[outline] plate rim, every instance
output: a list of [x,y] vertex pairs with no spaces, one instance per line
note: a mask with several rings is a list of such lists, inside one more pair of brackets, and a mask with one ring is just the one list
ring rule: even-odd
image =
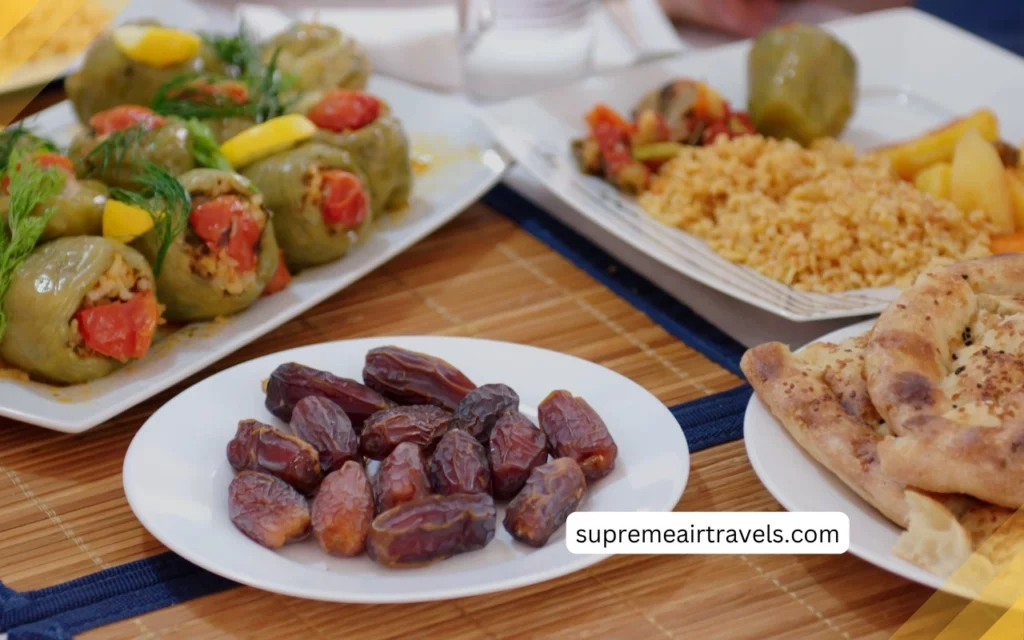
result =
[[[313,595],[300,589],[272,588],[257,580],[226,574],[223,570],[212,567],[205,557],[159,535],[147,523],[146,511],[137,507],[140,501],[130,480],[134,477],[129,467],[139,454],[140,439],[153,422],[178,396],[174,397],[151,414],[133,436],[125,453],[121,469],[124,494],[132,513],[146,531],[169,550],[204,570],[243,585],[269,592],[317,601],[359,604],[394,604],[442,601],[506,591],[545,582],[583,570],[610,558],[615,554],[578,554],[573,561],[538,573],[490,584],[482,589],[462,587],[447,590],[440,596],[429,594],[403,598],[369,597],[340,599],[329,597],[325,594]],[[375,343],[392,342],[399,345],[402,341],[426,339],[450,342],[492,343],[514,347],[518,350],[541,352],[603,369],[645,393],[664,410],[667,418],[677,426],[681,447],[682,468],[676,474],[677,494],[667,509],[670,513],[684,496],[692,469],[690,446],[684,430],[675,419],[667,405],[645,387],[611,368],[572,354],[527,344],[478,337],[422,334],[371,336],[327,341],[302,345],[266,354],[237,363],[199,381],[182,391],[180,395],[222,376],[228,378],[236,369],[256,362],[287,358],[294,352],[342,343]]]
[[[34,413],[8,407],[0,402],[0,417],[64,433],[75,434],[86,432],[131,409],[254,342],[334,295],[363,279],[367,275],[405,252],[467,210],[502,179],[512,164],[472,105],[459,103],[466,115],[474,118],[481,131],[491,138],[489,147],[479,149],[480,153],[494,152],[494,161],[479,161],[479,166],[488,172],[487,178],[455,199],[448,212],[433,219],[421,234],[412,235],[397,243],[393,254],[384,261],[372,260],[358,270],[359,274],[352,282],[340,286],[335,282],[326,283],[321,290],[278,314],[258,329],[251,330],[252,336],[239,340],[229,349],[217,349],[197,357],[186,366],[176,367],[157,383],[128,396],[90,410],[85,402],[80,403],[83,407],[75,417],[53,417],[45,414],[45,410]],[[421,93],[451,101],[453,97],[395,78],[379,76],[374,81],[395,85],[400,90]],[[70,103],[65,99],[29,117],[44,117],[47,112],[69,108]],[[205,323],[192,323],[184,328]],[[43,389],[50,389],[50,385],[43,385]],[[89,388],[86,382],[81,388]]]

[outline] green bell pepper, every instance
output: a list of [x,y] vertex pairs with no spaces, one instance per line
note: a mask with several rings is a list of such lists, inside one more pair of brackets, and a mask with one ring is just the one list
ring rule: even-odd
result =
[[[273,226],[268,216],[258,244],[258,261],[255,280],[240,293],[232,294],[219,287],[209,278],[195,272],[192,246],[203,245],[188,226],[175,237],[167,253],[156,281],[157,299],[165,306],[164,317],[171,322],[203,321],[234,314],[247,308],[257,300],[277,268],[279,254]],[[234,173],[210,169],[195,169],[180,176],[179,180],[194,200],[198,197],[232,194],[263,207],[261,196],[254,191],[248,180]],[[155,228],[137,238],[133,244],[150,263],[154,262],[161,246]]]
[[293,76],[295,80],[294,90],[301,93],[337,88],[358,89],[365,88],[371,71],[371,66],[368,54],[360,44],[334,27],[321,24],[298,22],[263,45],[264,62],[268,63],[275,51],[280,50],[277,60],[278,69]]
[[74,138],[67,154],[75,163],[77,174],[81,177],[94,177],[112,186],[132,189],[139,186],[132,180],[138,166],[145,162],[150,162],[163,168],[176,177],[198,166],[191,149],[191,135],[184,121],[176,117],[168,117],[163,124],[144,133],[128,143],[119,159],[116,158],[104,168],[98,155],[89,155],[104,140],[89,131],[82,132]]
[[[348,152],[331,146],[315,143],[307,143],[296,148],[270,156],[247,167],[243,173],[263,194],[265,204],[274,214],[275,233],[289,269],[296,270],[331,262],[343,256],[357,239],[368,232],[373,216],[369,212],[365,219],[357,228],[348,230],[333,230],[325,223],[320,207],[308,197],[308,175],[317,168],[336,168],[352,173],[364,186],[368,185],[366,174]],[[367,188],[372,211],[373,194]]]
[[[98,39],[90,46],[80,69],[65,80],[65,89],[82,123],[87,123],[92,116],[99,112],[124,104],[149,105],[160,86],[172,78],[183,73],[201,71],[222,71],[225,65],[205,42],[196,56],[184,62],[164,67],[155,67],[128,58],[114,45],[112,34],[108,33]],[[134,24],[159,26],[158,22],[150,20],[134,22]]]
[[[43,242],[60,237],[71,236],[101,235],[103,210],[107,197],[107,188],[99,181],[68,179],[61,193],[49,200],[41,203],[33,210],[33,215],[40,215],[50,207],[56,208],[39,240]],[[3,194],[0,198],[0,218],[6,218],[10,208],[10,197]]]
[[84,297],[111,265],[116,254],[120,254],[127,264],[152,279],[152,273],[145,259],[134,249],[105,237],[63,237],[39,246],[14,272],[11,284],[2,302],[8,324],[0,345],[0,358],[39,379],[64,384],[79,384],[105,376],[123,366],[118,360],[100,355],[80,355],[73,345],[73,336],[70,324]]

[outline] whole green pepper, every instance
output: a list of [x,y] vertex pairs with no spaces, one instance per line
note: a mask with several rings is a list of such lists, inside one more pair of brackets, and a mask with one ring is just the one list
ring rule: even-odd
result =
[[[102,138],[87,130],[80,133],[74,138],[67,154],[74,161],[79,177],[97,178],[111,186],[126,188],[138,187],[133,178],[142,162],[150,162],[163,168],[176,177],[198,166],[191,149],[191,135],[183,120],[176,117],[168,117],[163,124],[128,139],[121,154],[105,164],[101,153],[89,155],[103,142]],[[118,135],[123,132],[118,132],[110,135]]]
[[[401,123],[386,104],[382,103],[380,115],[374,122],[354,131],[335,132],[319,128],[313,140],[348,151],[360,163],[366,172],[376,215],[399,209],[407,205],[413,183],[413,175],[409,142]],[[319,102],[322,93],[314,93],[303,97],[294,107],[294,111],[305,115]]]
[[[356,229],[333,231],[324,221],[322,212],[315,199],[309,197],[308,177],[312,171],[321,168],[334,168],[352,173],[363,185],[367,185],[366,175],[347,151],[318,143],[307,143],[296,148],[270,156],[247,167],[243,173],[263,194],[265,204],[274,214],[275,233],[289,269],[295,270],[327,263],[341,258],[357,239],[369,230],[373,216],[369,213]],[[372,194],[368,194],[372,212]]]
[[254,118],[238,116],[231,116],[223,118],[216,118],[204,119],[203,121],[210,129],[218,143],[221,144],[247,129],[255,126],[256,122]]
[[[258,244],[258,261],[255,280],[240,293],[232,294],[219,287],[211,279],[194,272],[194,246],[202,244],[189,225],[175,237],[167,253],[156,281],[157,299],[165,306],[164,317],[171,322],[203,321],[234,314],[247,308],[257,300],[277,268],[279,254],[273,226],[268,216]],[[194,169],[178,178],[193,199],[201,196],[234,195],[263,207],[261,196],[254,191],[248,180],[234,173],[209,169]],[[135,239],[132,244],[152,263],[156,260],[161,244],[155,229]]]
[[[54,213],[50,218],[40,240],[45,241],[64,236],[102,235],[102,215],[107,196],[107,189],[102,183],[92,180],[78,180],[68,178],[62,191],[55,197],[39,204],[33,211],[33,215],[40,215],[50,207],[54,207]],[[10,208],[10,197],[4,194],[0,199],[0,218],[6,218]]]
[[856,102],[857,63],[851,52],[833,36],[818,27],[798,24],[769,30],[756,39],[750,51],[748,61],[748,78],[749,112],[756,130],[768,136],[793,139],[805,145],[819,138],[839,136],[851,116]]
[[0,130],[0,174],[6,169],[10,157],[15,151],[53,153],[58,152],[58,148],[52,141],[32,133],[28,129],[17,125]]
[[[90,47],[80,69],[65,80],[65,89],[82,123],[88,123],[89,119],[97,113],[122,104],[149,105],[161,85],[179,74],[200,71],[221,71],[224,66],[213,50],[204,43],[196,56],[184,62],[164,67],[154,67],[127,57],[114,44],[112,34],[108,33],[97,39]],[[133,24],[160,26],[158,22],[146,19]]]
[[116,254],[120,254],[127,264],[152,280],[152,273],[145,259],[134,249],[105,237],[63,237],[39,246],[14,272],[10,286],[2,302],[8,324],[0,345],[0,358],[39,379],[64,384],[78,384],[106,376],[122,366],[121,361],[101,355],[82,355],[75,349],[71,322],[85,296],[111,265]]
[[366,86],[371,70],[369,56],[360,44],[334,27],[321,24],[296,22],[288,29],[268,41],[263,48],[264,63],[269,61],[278,49],[277,69],[294,76],[295,81],[294,90],[301,93],[338,88],[361,89]]

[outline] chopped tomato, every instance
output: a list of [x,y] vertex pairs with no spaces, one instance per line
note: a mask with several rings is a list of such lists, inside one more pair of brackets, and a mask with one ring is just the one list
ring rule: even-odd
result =
[[261,230],[257,222],[249,215],[241,201],[236,196],[222,195],[196,205],[190,213],[190,223],[194,231],[212,249],[226,247],[227,254],[237,262],[238,268],[242,272],[254,270],[258,262],[255,248],[261,236]]
[[152,342],[159,316],[157,301],[152,292],[137,293],[130,301],[118,301],[81,309],[75,315],[84,345],[93,351],[123,362],[133,358],[141,358],[146,354]]
[[592,135],[596,140],[601,151],[606,175],[617,184],[622,176],[629,175],[630,188],[638,187],[642,188],[643,184],[637,185],[636,182],[646,183],[649,172],[646,167],[633,159],[631,152],[631,125],[607,105],[598,104],[587,114],[586,119]]
[[97,135],[104,135],[125,129],[140,123],[145,129],[151,129],[160,126],[164,123],[164,119],[148,108],[136,105],[123,105],[97,113],[90,118],[89,124]]
[[342,225],[347,228],[354,228],[366,219],[368,212],[368,199],[363,186],[355,175],[345,171],[336,169],[328,169],[321,172],[322,181],[321,192],[321,210],[324,221],[328,224]]
[[[35,160],[39,167],[44,168],[54,167],[62,171],[68,177],[74,177],[75,173],[72,161],[66,156],[56,153],[44,152],[35,156]],[[6,174],[0,180],[0,190],[5,195],[9,194],[10,176]],[[16,168],[21,169],[20,162]]]
[[224,81],[220,82],[198,82],[174,92],[174,97],[199,101],[204,101],[211,96],[216,103],[218,98],[226,98],[226,101],[236,104],[246,104],[249,100],[249,94],[247,86],[243,83],[238,81]]
[[311,108],[307,115],[309,119],[320,128],[338,132],[357,130],[366,126],[378,119],[382,105],[379,99],[365,92],[336,89],[326,92],[321,100]]
[[271,295],[287,287],[291,279],[291,275],[285,262],[283,249],[279,249],[279,260],[277,268],[265,287],[262,295],[265,296]]

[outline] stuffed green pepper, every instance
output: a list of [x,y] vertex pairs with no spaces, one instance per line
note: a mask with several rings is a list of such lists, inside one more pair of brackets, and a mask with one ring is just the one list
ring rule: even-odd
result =
[[81,177],[97,178],[111,186],[130,188],[138,186],[133,179],[140,164],[150,162],[176,176],[197,167],[194,136],[187,122],[179,118],[160,116],[148,108],[135,105],[122,105],[93,116],[89,121],[90,128],[77,135],[70,146],[69,155],[75,162],[77,174]]
[[36,379],[63,384],[79,384],[108,375],[130,360],[141,358],[147,353],[160,320],[160,309],[153,291],[153,274],[147,262],[136,250],[111,239],[81,236],[61,238],[37,247],[14,272],[2,304],[7,323],[0,345],[0,357],[8,364],[24,370]]
[[243,173],[262,193],[266,206],[274,212],[275,233],[289,270],[295,270],[327,263],[342,257],[359,238],[366,233],[371,223],[371,196],[367,187],[367,179],[359,164],[344,150],[318,143],[308,143],[258,161],[246,168]]
[[[93,180],[78,180],[75,176],[73,164],[69,158],[61,154],[50,152],[37,152],[32,154],[34,161],[42,168],[52,167],[60,170],[63,183],[59,192],[55,195],[38,202],[32,213],[38,216],[49,210],[50,216],[40,238],[43,241],[65,236],[90,235],[100,235],[102,231],[102,215],[107,196],[107,188],[100,182]],[[11,207],[11,199],[8,187],[9,178],[5,175],[0,182],[0,218],[7,218]]]
[[371,71],[369,56],[360,44],[334,27],[322,24],[298,22],[266,43],[263,48],[264,62],[269,62],[277,51],[277,66],[279,70],[291,75],[294,79],[293,89],[301,93],[338,88],[357,89],[365,88]]
[[332,90],[307,96],[296,104],[295,110],[306,115],[319,129],[313,140],[349,151],[363,167],[368,178],[375,213],[396,210],[406,206],[412,188],[413,176],[408,139],[399,120],[395,117],[386,103],[364,91]]
[[[261,294],[278,268],[279,253],[268,211],[264,206],[262,197],[245,178],[234,173],[210,169],[195,169],[179,177],[179,181],[188,193],[191,201],[188,219],[172,239],[162,260],[156,282],[157,295],[165,308],[165,317],[172,322],[202,321],[233,314],[250,306]],[[155,264],[161,252],[162,242],[158,229],[154,228],[132,242],[150,262]]]
[[224,66],[214,51],[195,34],[161,27],[158,23],[147,21],[118,27],[96,40],[88,50],[80,70],[68,77],[65,82],[66,91],[81,121],[86,124],[95,114],[122,104],[148,105],[161,85],[179,74],[206,70],[219,71]]

